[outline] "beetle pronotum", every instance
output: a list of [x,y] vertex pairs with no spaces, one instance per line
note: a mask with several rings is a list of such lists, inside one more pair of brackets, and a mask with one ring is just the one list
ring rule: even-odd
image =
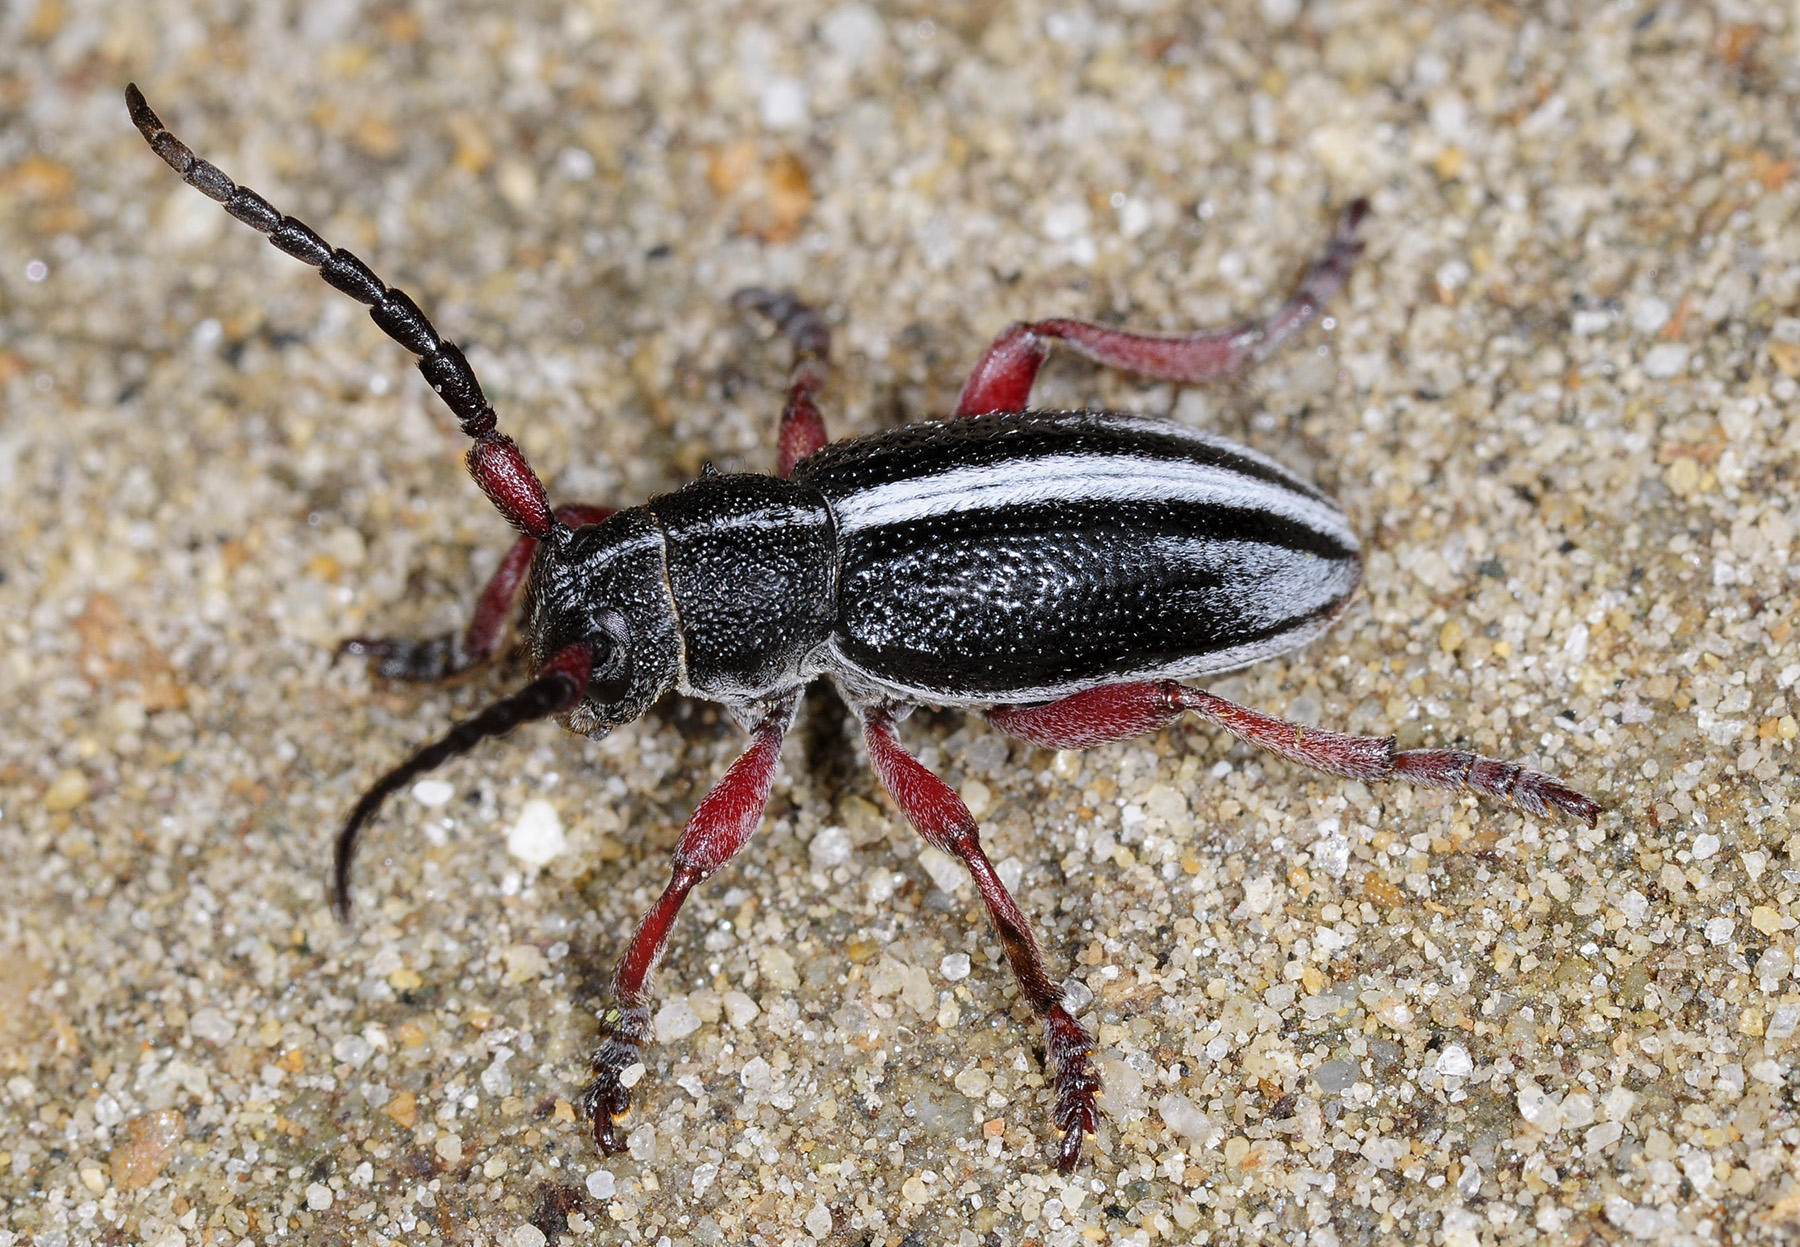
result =
[[468,362],[403,292],[385,285],[365,264],[202,160],[164,128],[134,85],[126,96],[136,128],[182,178],[369,308],[376,325],[406,348],[471,439],[469,473],[521,536],[485,589],[465,632],[431,639],[363,638],[345,643],[389,679],[439,680],[493,654],[521,586],[534,678],[382,776],[359,801],[337,838],[332,897],[345,916],[356,840],[387,797],[433,767],[529,720],[560,716],[570,730],[596,737],[636,718],[669,691],[721,702],[752,741],[695,809],[675,849],[671,882],[638,926],[615,972],[583,1103],[601,1149],[617,1152],[651,1024],[649,982],[686,894],[739,852],[759,824],[803,687],[821,675],[833,680],[858,718],[878,780],[923,838],[967,866],[1027,1002],[1045,1023],[1060,1168],[1073,1169],[1097,1123],[1094,1039],[1069,1011],[1022,914],[980,846],[977,825],[959,796],[903,747],[895,729],[914,704],[968,707],[1005,732],[1050,749],[1085,748],[1146,733],[1191,712],[1292,761],[1342,776],[1464,789],[1506,799],[1540,817],[1559,810],[1595,824],[1600,806],[1550,775],[1455,749],[1396,750],[1394,740],[1314,730],[1243,707],[1178,681],[1232,669],[1306,643],[1337,618],[1360,580],[1360,545],[1343,512],[1317,489],[1254,451],[1168,421],[1114,413],[1029,411],[1030,387],[1053,341],[1112,367],[1184,385],[1228,375],[1265,356],[1307,323],[1348,277],[1365,204],[1343,209],[1329,245],[1267,321],[1173,337],[1147,336],[1068,319],[1010,326],[981,355],[950,418],[829,445],[816,403],[830,343],[823,321],[789,295],[747,290],[735,302],[770,316],[794,346],[774,476],[711,474],[638,507],[553,506],[521,451],[503,434]]

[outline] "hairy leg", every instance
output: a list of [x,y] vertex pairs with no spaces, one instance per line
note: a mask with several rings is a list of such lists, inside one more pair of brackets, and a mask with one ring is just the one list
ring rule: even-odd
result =
[[1264,358],[1305,325],[1343,284],[1363,245],[1356,232],[1369,207],[1361,198],[1343,208],[1325,252],[1308,270],[1286,302],[1267,320],[1176,336],[1146,335],[1071,319],[1055,319],[1010,326],[987,348],[966,382],[956,410],[958,417],[1026,409],[1032,384],[1054,340],[1097,362],[1154,379],[1190,384],[1230,375],[1249,363]]
[[777,445],[778,455],[777,476],[788,478],[797,462],[825,445],[828,439],[815,399],[827,376],[830,334],[818,312],[789,293],[753,288],[740,291],[732,298],[733,307],[758,311],[770,318],[793,345],[794,358],[790,374],[789,392],[783,413]]
[[1039,706],[996,708],[984,716],[1002,731],[1048,748],[1085,748],[1150,732],[1190,711],[1224,727],[1241,739],[1317,770],[1367,781],[1394,780],[1427,787],[1460,788],[1508,801],[1541,818],[1559,810],[1595,826],[1601,806],[1558,779],[1513,763],[1458,750],[1428,749],[1397,751],[1393,737],[1361,737],[1312,728],[1270,716],[1171,680],[1110,685]]
[[630,1111],[630,1085],[623,1075],[640,1062],[640,1051],[651,1035],[649,981],[665,948],[674,921],[691,888],[723,867],[747,842],[761,821],[778,764],[782,739],[793,720],[798,702],[794,698],[772,710],[753,731],[753,742],[695,809],[675,849],[670,883],[640,923],[613,975],[611,1001],[601,1015],[601,1043],[591,1059],[593,1080],[580,1096],[581,1111],[592,1116],[595,1140],[604,1152],[617,1153],[626,1147],[621,1126]]
[[[538,543],[536,538],[521,535],[504,557],[479,596],[469,624],[462,633],[447,633],[427,638],[387,637],[355,637],[341,642],[337,653],[373,656],[375,674],[384,679],[412,682],[435,682],[461,674],[489,658],[504,637],[514,601],[529,572]],[[599,522],[614,512],[612,508],[583,504],[569,504],[555,510],[556,519],[572,528]]]
[[1098,1121],[1094,1099],[1101,1083],[1091,1061],[1095,1040],[1066,1009],[1061,988],[1052,980],[1025,918],[979,845],[977,824],[962,801],[948,785],[913,758],[896,738],[891,705],[878,705],[863,712],[863,727],[873,766],[885,789],[922,836],[932,845],[962,860],[970,872],[1026,1001],[1046,1023],[1047,1051],[1055,1072],[1056,1102],[1052,1118],[1060,1138],[1058,1167],[1067,1173],[1078,1163],[1084,1136],[1093,1134]]

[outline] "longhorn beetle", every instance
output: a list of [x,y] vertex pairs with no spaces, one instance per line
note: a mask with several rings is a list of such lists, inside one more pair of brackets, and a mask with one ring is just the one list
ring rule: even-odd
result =
[[521,535],[486,586],[465,632],[429,639],[359,638],[344,643],[388,679],[432,682],[468,669],[494,653],[521,585],[529,653],[538,675],[383,775],[357,803],[336,839],[332,901],[348,917],[350,867],[359,837],[388,796],[443,762],[530,720],[559,716],[571,731],[599,738],[671,691],[722,703],[752,741],[695,809],[675,848],[671,881],[638,926],[614,974],[583,1106],[602,1150],[617,1153],[651,1025],[649,982],[686,894],[739,853],[759,823],[804,686],[820,676],[832,679],[859,720],[877,778],[922,838],[967,866],[1027,1003],[1045,1022],[1060,1169],[1073,1169],[1097,1123],[1095,1040],[1070,1012],[1021,911],[980,846],[976,822],[956,793],[905,750],[895,729],[915,704],[971,708],[1000,730],[1047,749],[1086,748],[1147,733],[1191,712],[1289,760],[1340,776],[1473,790],[1545,817],[1557,809],[1595,825],[1601,807],[1552,776],[1457,749],[1397,750],[1394,740],[1307,729],[1178,682],[1233,669],[1310,642],[1341,614],[1361,578],[1360,543],[1333,500],[1273,461],[1222,438],[1159,419],[1107,412],[1029,410],[1030,387],[1053,341],[1114,368],[1184,385],[1227,376],[1264,357],[1305,325],[1348,278],[1366,203],[1345,206],[1325,250],[1274,315],[1261,322],[1161,338],[1063,318],[1010,326],[984,352],[963,388],[953,417],[828,445],[816,397],[825,377],[830,336],[818,315],[789,295],[749,289],[733,302],[770,317],[794,349],[774,475],[712,473],[638,507],[553,506],[520,449],[502,433],[469,363],[405,294],[195,154],[165,128],[134,85],[125,91],[132,120],[154,151],[191,185],[368,308],[376,325],[408,350],[473,442],[466,463],[476,483]]

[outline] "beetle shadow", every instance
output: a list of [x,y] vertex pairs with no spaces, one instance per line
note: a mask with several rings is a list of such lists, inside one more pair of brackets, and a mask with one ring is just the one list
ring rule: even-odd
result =
[[[803,760],[794,777],[804,776],[806,785],[826,810],[833,808],[844,794],[865,792],[868,774],[859,757],[855,716],[829,680],[815,680],[807,687],[795,730],[802,744]],[[691,697],[675,696],[659,699],[646,713],[645,720],[674,729],[688,748],[705,742],[709,746],[725,736],[737,740],[743,736],[717,704]],[[693,797],[697,802],[717,776],[702,782]]]
[[830,680],[816,680],[807,688],[799,727],[806,768],[814,792],[825,809],[834,809],[843,793],[859,784],[862,770],[858,762],[853,714]]

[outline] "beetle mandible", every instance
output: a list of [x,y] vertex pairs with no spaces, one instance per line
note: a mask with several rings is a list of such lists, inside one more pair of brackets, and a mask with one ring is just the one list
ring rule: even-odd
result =
[[711,474],[638,507],[553,506],[520,449],[502,433],[469,363],[403,292],[195,154],[165,128],[134,85],[126,90],[131,119],[155,152],[191,185],[369,308],[374,323],[408,350],[473,442],[466,463],[476,483],[521,535],[486,587],[464,633],[428,639],[362,638],[344,643],[388,679],[434,681],[468,669],[495,652],[521,586],[528,648],[538,676],[389,771],[359,800],[336,839],[332,896],[339,916],[348,916],[350,866],[359,836],[387,797],[433,767],[529,720],[560,716],[569,729],[595,738],[637,718],[669,691],[722,703],[752,741],[695,809],[675,848],[671,881],[635,931],[615,972],[583,1103],[601,1149],[616,1153],[651,1026],[649,982],[686,894],[738,854],[759,824],[803,688],[819,676],[832,679],[859,720],[878,780],[924,839],[967,866],[1026,1001],[1045,1024],[1060,1169],[1072,1170],[1098,1121],[1094,1038],[1070,1012],[1023,915],[980,846],[977,824],[957,794],[902,746],[895,728],[915,704],[972,708],[1000,730],[1049,749],[1080,749],[1141,735],[1191,712],[1292,761],[1342,776],[1472,790],[1545,817],[1557,809],[1595,825],[1601,807],[1553,776],[1456,749],[1396,750],[1394,739],[1353,736],[1291,724],[1182,683],[1298,647],[1323,632],[1344,609],[1361,577],[1360,545],[1342,510],[1318,489],[1249,448],[1164,420],[1107,412],[1030,411],[1029,391],[1052,341],[1126,372],[1185,385],[1229,375],[1264,357],[1305,325],[1343,284],[1358,253],[1363,200],[1344,207],[1326,249],[1271,318],[1226,329],[1162,338],[1061,318],[1009,327],[984,352],[963,388],[953,417],[829,445],[815,398],[824,380],[830,336],[817,314],[788,295],[745,290],[733,302],[771,317],[795,351],[773,476]]

